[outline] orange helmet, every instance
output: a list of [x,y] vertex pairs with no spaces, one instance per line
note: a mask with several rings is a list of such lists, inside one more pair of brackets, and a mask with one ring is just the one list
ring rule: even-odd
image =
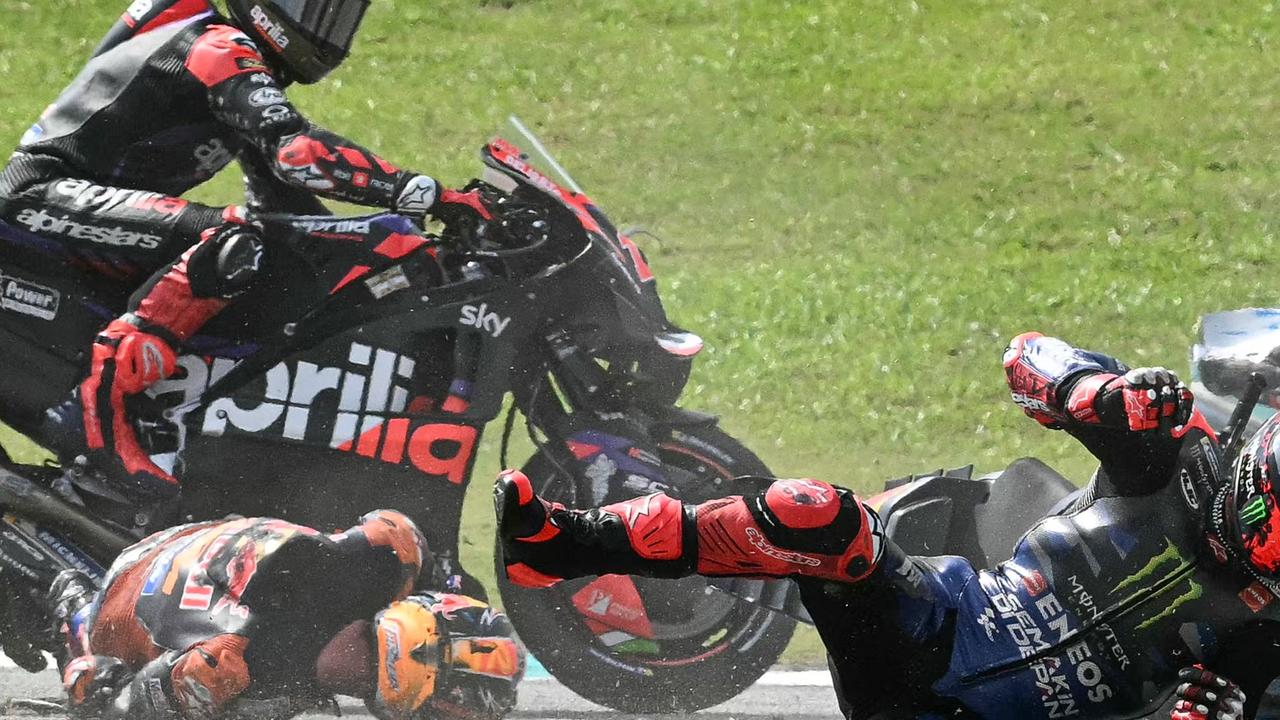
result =
[[371,712],[382,720],[405,720],[436,715],[476,720],[498,720],[515,707],[515,689],[524,672],[526,655],[504,614],[471,597],[440,593],[419,593],[394,603],[377,615],[374,622],[378,654],[376,695],[366,702]]
[[370,703],[370,711],[383,720],[405,720],[412,717],[437,691],[449,669],[451,650],[444,618],[432,610],[429,597],[415,595],[393,603],[376,615],[374,623],[378,657],[376,694]]

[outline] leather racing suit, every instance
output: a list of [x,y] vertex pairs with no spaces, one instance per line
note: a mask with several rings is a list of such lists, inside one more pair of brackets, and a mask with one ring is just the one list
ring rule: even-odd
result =
[[315,196],[390,209],[416,219],[473,202],[474,198],[442,188],[431,177],[402,170],[362,147],[306,120],[286,98],[284,83],[252,40],[203,0],[158,0],[132,4],[80,73],[27,132],[0,175],[0,237],[7,253],[37,253],[97,283],[136,289],[126,314],[99,335],[87,380],[80,389],[88,448],[114,450],[128,474],[161,495],[176,490],[176,481],[142,453],[121,408],[123,395],[135,394],[173,370],[173,350],[255,281],[272,254],[239,207],[210,207],[178,197],[238,158],[246,176],[249,209],[306,214],[328,214]]
[[[87,703],[110,706],[118,701],[117,713],[128,718],[211,718],[229,709],[235,701],[251,698],[264,704],[246,714],[285,717],[330,695],[313,682],[317,658],[335,634],[355,621],[372,619],[379,610],[408,595],[418,577],[426,551],[419,530],[400,513],[382,510],[367,514],[357,526],[331,536],[278,519],[251,518],[190,524],[164,530],[127,549],[114,563],[96,598],[73,582],[54,589],[66,635],[68,661],[63,664],[63,679],[74,710]],[[102,674],[122,664],[133,674],[121,683],[107,683],[111,698],[92,697],[103,686]]]
[[499,480],[497,500],[508,575],[523,585],[545,585],[571,576],[620,572],[668,577],[689,574],[794,577],[826,647],[843,712],[848,718],[979,717],[1000,720],[1130,717],[1171,708],[1179,669],[1199,662],[1240,683],[1249,699],[1249,716],[1280,666],[1280,608],[1271,592],[1232,561],[1205,521],[1211,492],[1221,482],[1217,440],[1197,411],[1176,431],[1130,430],[1141,395],[1128,392],[1120,375],[1128,369],[1114,359],[1031,333],[1016,339],[1004,359],[1013,398],[1044,424],[1063,429],[1084,444],[1101,462],[1095,477],[1068,511],[1041,520],[1020,539],[1011,558],[991,569],[974,568],[964,558],[908,556],[885,535],[877,514],[849,491],[815,480],[776,480],[760,492],[688,506],[659,494],[581,512],[539,502],[518,472]]

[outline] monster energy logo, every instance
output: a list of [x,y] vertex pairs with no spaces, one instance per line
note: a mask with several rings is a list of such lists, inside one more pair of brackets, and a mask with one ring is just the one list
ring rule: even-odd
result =
[[[1145,566],[1116,586],[1117,592],[1146,580],[1151,579],[1159,572],[1163,572],[1163,577],[1167,578],[1182,570],[1191,568],[1192,564],[1166,537],[1164,549],[1150,560]],[[1179,607],[1200,597],[1203,593],[1203,587],[1192,578],[1187,575],[1187,589],[1177,596],[1158,614],[1145,620],[1137,626],[1137,630],[1144,630],[1166,617],[1172,616]],[[1151,589],[1151,584],[1143,583],[1134,594],[1125,599],[1126,603],[1145,591]]]
[[1240,512],[1240,518],[1245,524],[1254,525],[1262,521],[1266,516],[1266,504],[1263,495],[1256,495],[1250,500]]

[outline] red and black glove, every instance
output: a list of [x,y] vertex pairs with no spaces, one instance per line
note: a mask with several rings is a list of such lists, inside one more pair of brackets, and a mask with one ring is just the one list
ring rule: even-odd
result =
[[421,223],[428,215],[451,227],[461,222],[477,224],[482,221],[492,220],[493,215],[489,202],[477,188],[473,187],[459,191],[447,188],[425,174],[408,177],[397,191],[393,209]]
[[171,498],[179,489],[177,479],[156,465],[140,445],[133,425],[126,412],[126,399],[143,391],[160,380],[172,375],[176,367],[176,354],[169,342],[156,335],[145,332],[127,319],[116,319],[98,336],[93,346],[90,375],[80,386],[86,442],[91,454],[99,456],[96,460],[114,464],[123,469],[125,477],[135,485],[132,489],[159,499]]
[[1124,406],[1130,430],[1136,431],[1153,430],[1170,431],[1186,424],[1191,418],[1194,408],[1194,398],[1190,391],[1171,370],[1160,367],[1132,369],[1121,378]]
[[478,189],[459,191],[441,187],[435,203],[428,209],[428,213],[448,227],[454,226],[460,222],[476,223],[491,220],[493,216],[488,202]]
[[1176,691],[1178,699],[1170,716],[1171,720],[1241,720],[1244,716],[1245,694],[1236,684],[1216,674],[1206,670],[1199,665],[1182,669],[1179,673],[1180,684]]

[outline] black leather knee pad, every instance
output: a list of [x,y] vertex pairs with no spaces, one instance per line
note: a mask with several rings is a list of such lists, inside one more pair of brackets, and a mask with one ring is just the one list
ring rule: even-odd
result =
[[744,496],[748,509],[768,540],[776,546],[789,550],[834,555],[843,554],[862,529],[862,513],[856,496],[849,490],[832,486],[822,481],[785,479],[774,481],[766,490]]
[[204,298],[220,298],[229,299],[249,289],[260,275],[265,249],[261,236],[257,228],[239,224],[227,224],[218,228],[194,250],[187,263],[187,273],[193,296]]

